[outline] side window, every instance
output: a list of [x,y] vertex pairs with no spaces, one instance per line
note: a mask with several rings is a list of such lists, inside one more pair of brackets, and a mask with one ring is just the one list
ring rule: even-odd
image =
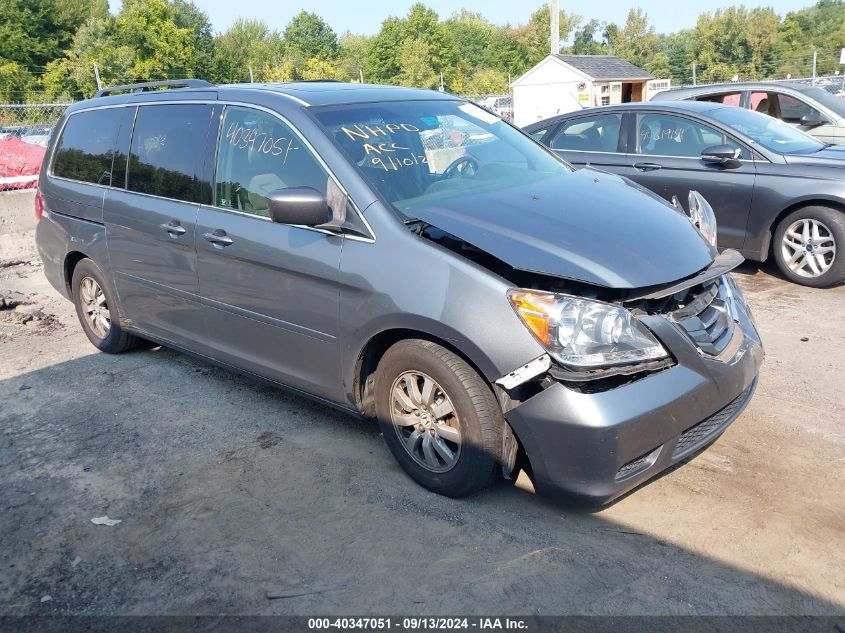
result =
[[[685,157],[700,157],[702,151],[706,148],[724,143],[741,148],[738,144],[726,137],[719,131],[698,122],[678,116],[654,113],[656,114],[638,114],[638,130],[637,149],[639,154],[646,155]],[[746,159],[745,150],[741,156]]]
[[529,134],[535,140],[542,143],[543,138],[547,135],[552,128],[548,127],[546,128],[539,129]]
[[777,94],[780,110],[780,118],[784,121],[790,123],[800,123],[802,117],[807,116],[813,119],[817,119],[825,120],[826,118],[815,108],[803,101],[789,95],[783,94]]
[[749,109],[772,116],[777,116],[776,106],[777,94],[765,92],[751,92],[749,100]]
[[719,103],[726,105],[734,106],[738,107],[740,105],[741,97],[741,92],[732,92],[728,93],[723,93],[700,96],[694,100],[701,101]]
[[267,196],[274,190],[292,187],[310,187],[326,195],[328,175],[308,149],[304,148],[288,126],[276,117],[264,112],[245,107],[229,106],[226,110],[220,135],[215,176],[215,205],[268,217]]
[[90,183],[110,186],[113,153],[123,108],[108,108],[77,113],[70,116],[64,128],[55,153],[52,171],[55,176]]
[[128,169],[127,188],[132,191],[191,202],[198,202],[200,193],[199,176],[211,114],[211,106],[195,104],[141,106],[138,111],[130,148]]
[[553,149],[598,152],[617,152],[622,115],[613,113],[589,117],[580,117],[567,122],[562,125],[550,144]]

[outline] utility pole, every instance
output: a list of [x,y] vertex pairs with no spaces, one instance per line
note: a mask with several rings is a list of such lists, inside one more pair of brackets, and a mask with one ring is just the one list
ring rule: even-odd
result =
[[696,68],[696,64],[694,61],[692,64],[692,76],[693,86],[696,86],[697,84]]
[[817,52],[815,48],[814,49],[813,53],[812,72],[812,78],[811,85],[815,85],[816,74],[817,64]]
[[102,85],[100,76],[99,71],[98,65],[95,63],[93,66],[96,81],[97,87],[98,90],[102,89]]
[[555,55],[560,52],[560,30],[559,19],[560,15],[559,4],[559,0],[550,0],[550,54]]
[[250,83],[254,83],[253,71],[251,66],[248,66],[249,77]]
[[359,75],[360,83],[363,84],[364,82],[363,68],[359,68]]

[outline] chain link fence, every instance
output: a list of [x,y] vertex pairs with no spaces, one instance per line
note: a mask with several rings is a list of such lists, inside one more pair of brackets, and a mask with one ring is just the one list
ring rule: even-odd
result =
[[0,104],[0,191],[12,189],[31,188],[35,186],[46,148],[54,127],[61,115],[69,104],[65,103],[43,103],[41,104]]
[[792,84],[811,85],[821,88],[836,96],[845,97],[845,75],[828,75],[824,76],[782,79],[774,80],[774,83],[778,83],[788,85]]
[[492,112],[502,118],[508,121],[513,121],[513,98],[511,94],[494,94],[490,95],[477,95],[471,96],[467,95],[463,95],[463,97]]
[[[833,74],[824,76],[808,77],[796,77],[772,79],[748,80],[743,80],[742,83],[746,83],[750,81],[756,81],[787,85],[812,85],[824,89],[832,94],[845,98],[845,74]],[[722,82],[712,82],[705,85],[730,85],[738,82],[728,81]],[[682,87],[693,87],[697,84],[687,83]],[[700,83],[696,85],[704,85],[706,84]]]

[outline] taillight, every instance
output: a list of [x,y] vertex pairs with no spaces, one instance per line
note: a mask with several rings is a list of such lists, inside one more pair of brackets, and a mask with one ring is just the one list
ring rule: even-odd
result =
[[44,201],[43,196],[39,187],[36,190],[34,202],[36,219],[39,220],[42,218],[44,210]]

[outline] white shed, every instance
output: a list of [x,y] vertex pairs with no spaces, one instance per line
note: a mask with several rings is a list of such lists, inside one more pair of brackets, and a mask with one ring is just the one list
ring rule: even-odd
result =
[[661,89],[665,89],[669,80],[657,80],[646,71],[618,57],[607,55],[564,55],[557,54],[548,56],[512,83],[514,122],[518,127],[559,114],[570,112],[580,108],[636,101],[644,101],[655,91],[649,86],[652,82],[659,83]]

